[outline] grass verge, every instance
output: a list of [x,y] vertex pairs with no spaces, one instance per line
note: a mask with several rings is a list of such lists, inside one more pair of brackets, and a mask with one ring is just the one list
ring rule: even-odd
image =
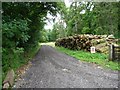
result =
[[[3,69],[2,72],[3,70],[2,75],[2,83],[3,81],[4,80],[6,75],[7,75],[7,71],[11,69],[13,69],[16,73],[17,68],[18,69],[23,65],[27,64],[28,62],[29,61],[33,58],[38,51],[40,49],[41,45],[39,45],[35,47],[30,49],[29,51],[25,52],[22,54],[18,56],[19,55],[15,54],[14,55],[9,53],[9,55],[13,58],[11,60],[8,60],[12,62],[6,62],[5,64],[4,68],[1,69]],[[6,56],[6,61],[7,61],[8,58]],[[9,66],[9,63],[11,63],[11,66]],[[13,59],[13,62],[12,60]]]
[[118,62],[108,61],[108,55],[101,53],[93,53],[93,54],[89,52],[81,51],[77,51],[71,50],[61,47],[55,47],[57,50],[67,54],[77,59],[82,61],[91,62],[99,65],[105,68],[109,68],[113,70],[120,70],[120,68]]

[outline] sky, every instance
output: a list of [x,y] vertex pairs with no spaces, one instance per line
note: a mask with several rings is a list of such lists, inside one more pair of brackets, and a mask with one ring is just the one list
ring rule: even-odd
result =
[[[47,18],[50,18],[45,21],[46,23],[47,24],[43,27],[46,29],[53,29],[53,28],[54,23],[59,22],[58,21],[60,18],[60,14],[57,13],[57,17],[54,17],[48,13],[47,16]],[[53,20],[51,19],[55,18],[55,22],[53,23]]]
[[65,0],[65,3],[66,7],[70,7],[70,6],[72,2],[69,1],[71,0]]
[[[53,29],[53,25],[54,25],[53,21],[50,19],[54,18],[53,16],[48,13],[47,16],[48,19],[49,17],[49,20],[44,21],[46,22],[46,25],[43,27],[46,29]],[[65,3],[66,7],[70,7],[71,2],[69,1],[71,0],[65,0]],[[60,14],[57,13],[57,17],[55,19],[55,23],[59,21],[60,17]],[[66,25],[65,24],[65,26],[66,26]]]

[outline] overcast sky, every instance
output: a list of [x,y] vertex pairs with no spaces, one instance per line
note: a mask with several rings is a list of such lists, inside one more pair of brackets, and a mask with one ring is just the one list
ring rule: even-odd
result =
[[[46,23],[46,24],[44,28],[47,29],[53,29],[53,26],[54,24],[52,20],[53,16],[48,13],[47,16],[47,17],[50,19],[45,21]],[[69,1],[71,0],[65,0],[65,3],[66,7],[70,7],[71,2]],[[60,14],[57,14],[57,17],[55,19],[55,23],[59,21],[60,17]]]

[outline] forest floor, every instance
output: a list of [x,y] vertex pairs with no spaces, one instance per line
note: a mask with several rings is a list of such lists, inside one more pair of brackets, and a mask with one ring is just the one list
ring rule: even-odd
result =
[[94,64],[93,63],[89,63],[78,60],[72,57],[58,51],[53,47],[46,45],[42,45],[41,49],[38,52],[31,62],[32,64],[31,66],[21,78],[21,80],[18,80],[13,87],[14,88],[117,88],[118,86],[118,71],[112,71],[114,70],[100,68]]

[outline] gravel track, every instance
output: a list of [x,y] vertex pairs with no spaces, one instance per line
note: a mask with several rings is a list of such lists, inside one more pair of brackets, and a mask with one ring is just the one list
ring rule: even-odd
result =
[[98,66],[91,63],[90,63],[79,61],[74,58],[63,53],[59,52],[52,47],[44,45],[43,45],[34,58],[31,62],[32,62],[32,66],[26,71],[25,75],[22,76],[22,79],[15,82],[14,88],[117,88],[118,86],[118,71],[111,71],[113,70],[99,68]]

